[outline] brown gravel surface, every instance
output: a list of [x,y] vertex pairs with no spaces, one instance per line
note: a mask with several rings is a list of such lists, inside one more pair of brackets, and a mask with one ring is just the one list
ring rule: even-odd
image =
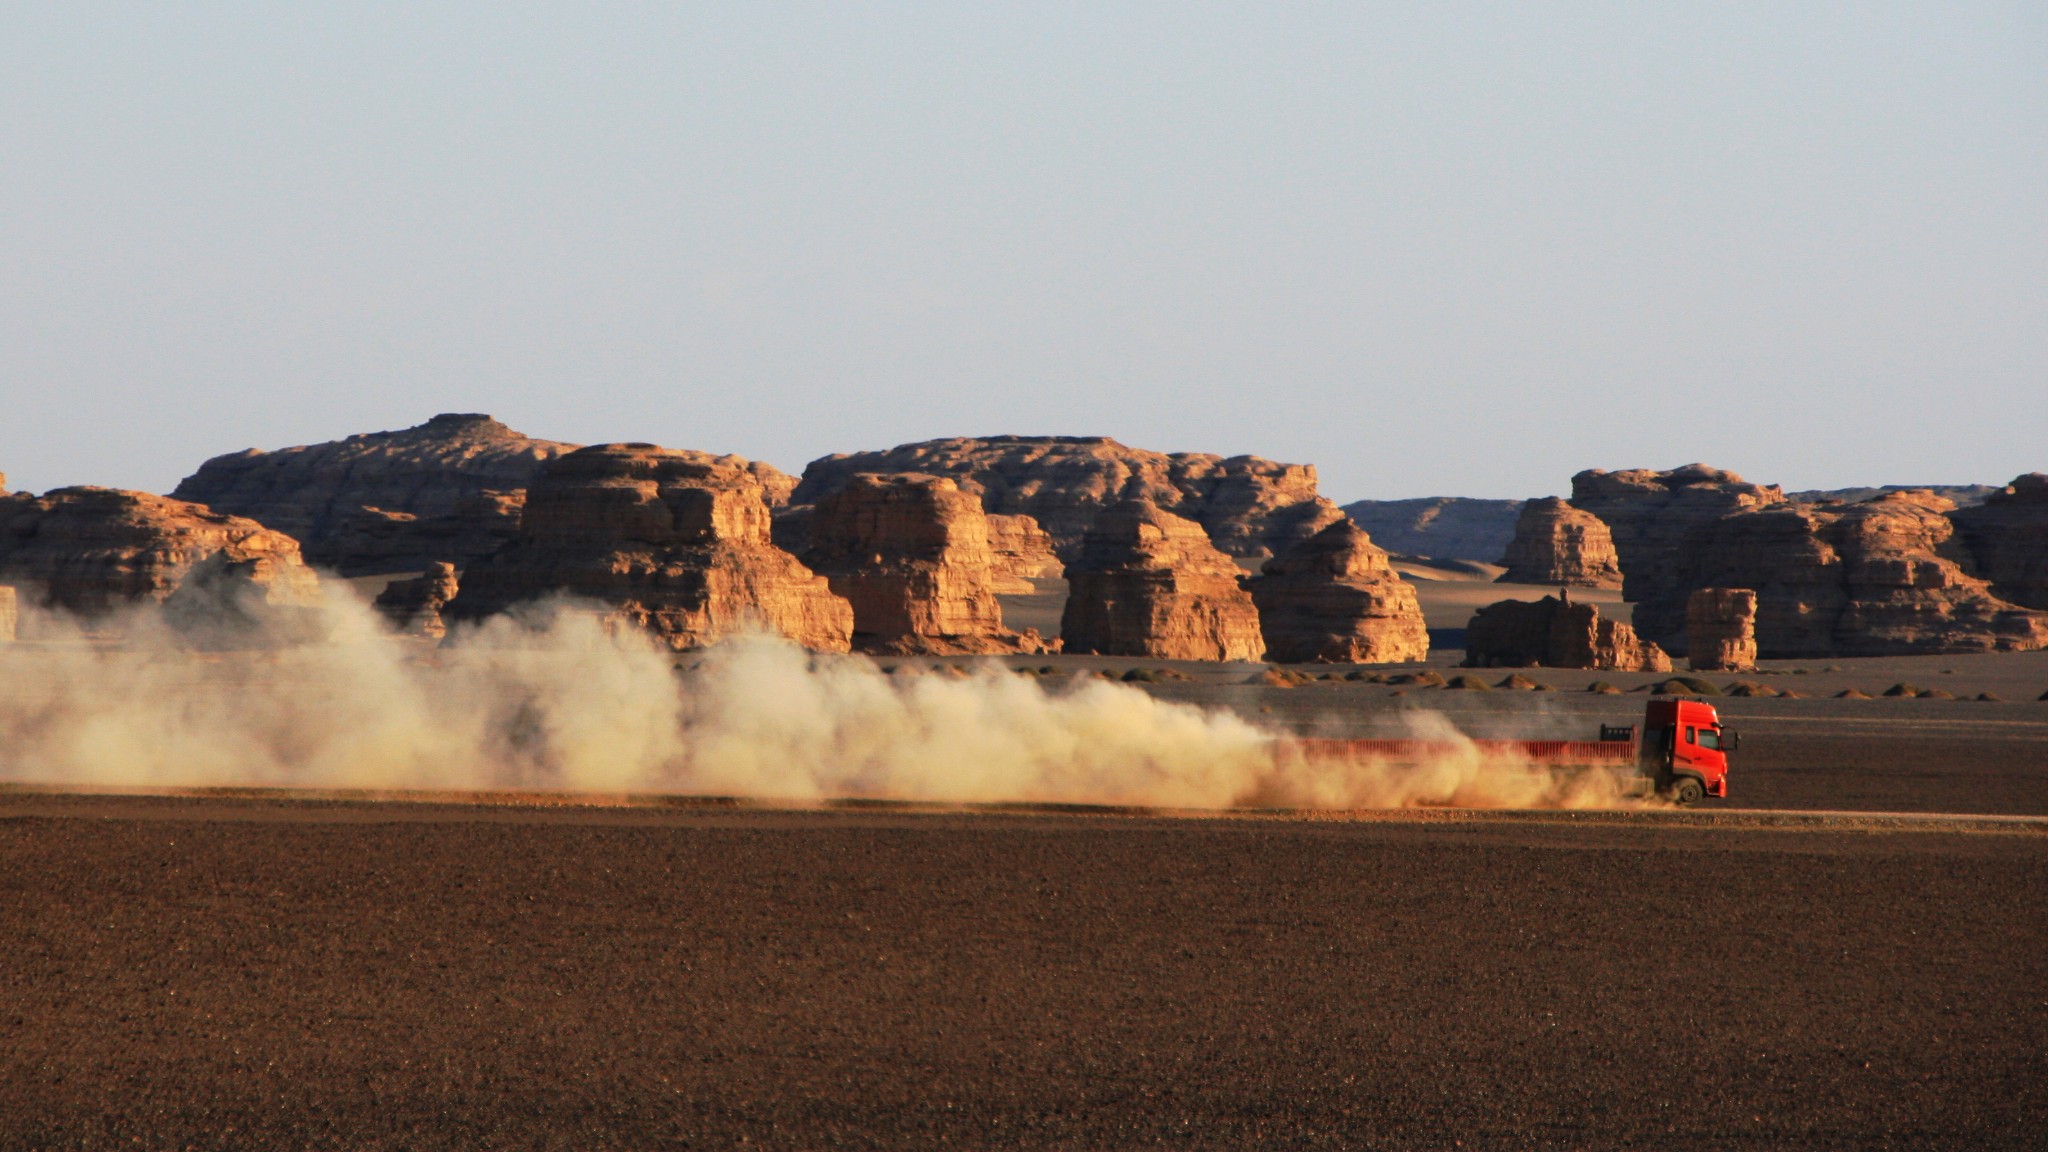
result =
[[1806,831],[1546,820],[1307,821],[504,808],[0,795],[0,1148],[1436,1148],[2029,1148],[2048,1124],[2048,839],[2036,825],[2000,833]]

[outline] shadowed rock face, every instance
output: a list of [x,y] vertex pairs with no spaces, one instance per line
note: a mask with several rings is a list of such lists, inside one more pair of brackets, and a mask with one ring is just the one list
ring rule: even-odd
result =
[[1999,598],[2021,606],[2048,610],[2048,474],[2032,473],[2017,477],[2011,484],[1986,496],[1979,506],[1956,509],[1949,517],[1975,561],[1976,574],[1990,581],[1990,591]]
[[1758,652],[1755,630],[1757,594],[1749,589],[1706,588],[1694,591],[1688,599],[1687,622],[1689,665],[1693,671],[1746,671],[1755,668]]
[[1670,586],[1637,606],[1637,617],[1670,615],[1675,600],[1681,613],[1691,590],[1706,587],[1749,587],[1757,592],[1756,640],[1761,657],[1792,658],[2029,650],[2048,646],[2048,613],[2023,609],[1992,596],[1988,583],[1966,573],[1967,554],[1954,535],[1950,502],[1927,492],[1899,492],[1856,504],[1787,504],[1754,508],[1697,527],[1686,537],[1682,560],[1673,566]]
[[1514,536],[1522,501],[1476,499],[1453,497],[1432,497],[1389,501],[1360,501],[1344,505],[1341,510],[1390,553],[1443,560],[1458,559],[1488,564],[1495,563]]
[[833,591],[852,603],[854,624],[853,645],[861,651],[901,655],[994,654],[1044,650],[1036,634],[1022,635],[1003,628],[987,521],[978,499],[944,477],[905,474],[860,474],[816,504],[809,528],[808,566],[827,578]]
[[1574,507],[1558,497],[1527,501],[1520,512],[1514,537],[1500,562],[1508,569],[1499,579],[1504,582],[1616,589],[1622,586],[1622,574],[1608,527],[1598,517]]
[[404,634],[433,639],[443,638],[447,630],[441,611],[459,594],[459,583],[455,567],[446,563],[434,563],[418,578],[392,581],[375,599],[374,607],[390,621],[394,628]]
[[[213,458],[180,483],[173,495],[250,518],[301,540],[308,560],[354,575],[421,570],[434,561],[463,566],[516,538],[524,492],[546,463],[576,449],[576,445],[528,437],[485,415],[449,413],[408,429],[351,436],[343,440],[266,452],[254,449]],[[767,465],[693,452],[693,458],[736,465],[754,472],[770,499],[785,499],[795,480]]]
[[[1587,470],[1574,475],[1571,506],[1594,515],[1606,524],[1619,562],[1624,599],[1639,604],[1634,615],[1635,627],[1644,638],[1674,650],[1684,646],[1686,596],[1699,584],[1687,584],[1678,571],[1690,531],[1736,513],[1785,503],[1781,488],[1748,483],[1738,475],[1699,463],[1667,471],[1642,469],[1613,472]],[[1752,586],[1738,580],[1721,586]]]
[[1200,660],[1257,660],[1265,650],[1256,609],[1234,562],[1212,546],[1199,524],[1141,502],[1127,502],[1100,515],[1068,569],[1069,595],[1062,618],[1061,635],[1065,652]]
[[[0,581],[23,589],[25,599],[42,606],[64,609],[89,619],[141,601],[166,602],[196,573],[218,597],[252,606],[307,607],[319,602],[318,577],[303,563],[297,541],[251,520],[220,513],[196,504],[145,493],[93,487],[55,489],[39,497],[23,494],[0,496]],[[200,616],[196,589],[184,602],[191,619]]]
[[1628,624],[1602,617],[1594,605],[1566,603],[1553,596],[1533,602],[1506,600],[1481,608],[1468,625],[1466,666],[1479,667],[1535,666],[1658,672],[1671,670],[1670,658],[1655,644],[1640,640]]
[[1280,662],[1389,663],[1424,659],[1428,651],[1427,628],[1414,589],[1392,570],[1386,553],[1374,545],[1369,535],[1348,520],[1338,521],[1266,563],[1263,573],[1249,582],[1269,660]]
[[1169,455],[1128,447],[1106,437],[1002,437],[933,440],[877,451],[829,456],[810,463],[791,500],[796,504],[815,503],[860,473],[913,472],[951,477],[964,490],[979,496],[989,514],[1032,516],[1052,538],[1062,559],[1072,559],[1099,515],[1124,501],[1138,499],[1202,525],[1216,548],[1236,556],[1262,557],[1316,532],[1341,514],[1318,493],[1314,466],[1283,464],[1251,456],[1228,457],[1187,453]]
[[830,591],[826,581],[770,542],[770,515],[761,481],[749,468],[641,443],[584,448],[548,463],[529,489],[520,537],[504,549],[471,565],[443,615],[451,621],[472,620],[560,594],[609,606],[608,619],[646,629],[675,649],[697,648],[744,630],[761,629],[780,634],[816,651],[848,651],[853,623],[850,605]]

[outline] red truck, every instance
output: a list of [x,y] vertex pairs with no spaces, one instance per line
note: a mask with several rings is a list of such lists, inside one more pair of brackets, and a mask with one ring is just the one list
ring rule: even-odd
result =
[[[1738,734],[1722,725],[1716,708],[1702,700],[1661,698],[1647,701],[1643,725],[1603,725],[1598,741],[1483,739],[1471,741],[1481,752],[1551,767],[1604,767],[1628,774],[1635,791],[1652,792],[1680,805],[1690,805],[1708,796],[1727,797],[1728,754],[1738,749]],[[1418,759],[1431,755],[1434,749],[1452,752],[1457,746],[1413,739],[1376,740],[1304,739],[1299,742],[1304,753],[1312,758]]]

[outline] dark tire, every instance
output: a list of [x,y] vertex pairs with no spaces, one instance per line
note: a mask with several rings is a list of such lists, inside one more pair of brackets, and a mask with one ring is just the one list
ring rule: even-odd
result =
[[1704,799],[1705,793],[1703,785],[1698,779],[1691,777],[1680,777],[1672,782],[1668,790],[1668,798],[1677,806],[1686,807],[1696,804]]

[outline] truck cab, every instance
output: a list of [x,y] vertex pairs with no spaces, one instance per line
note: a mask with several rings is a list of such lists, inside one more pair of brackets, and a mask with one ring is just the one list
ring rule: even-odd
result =
[[1689,804],[1706,796],[1725,797],[1727,793],[1728,753],[1737,749],[1737,733],[1722,726],[1716,708],[1702,700],[1682,699],[1648,701],[1640,750],[1640,769],[1654,781],[1660,794],[1680,804]]

